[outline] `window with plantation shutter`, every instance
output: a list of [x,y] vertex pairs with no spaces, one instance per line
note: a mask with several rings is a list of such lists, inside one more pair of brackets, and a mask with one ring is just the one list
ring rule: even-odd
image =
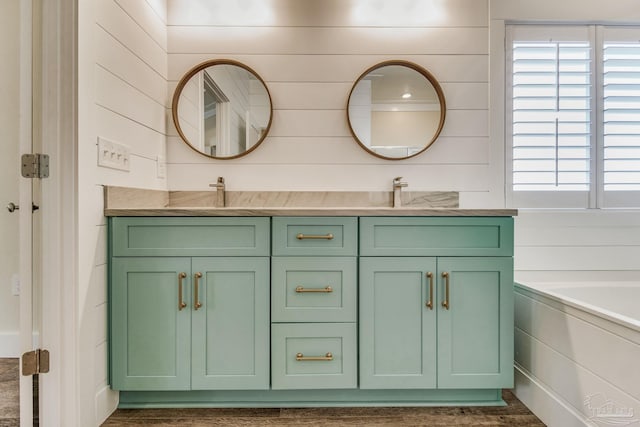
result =
[[640,207],[640,28],[587,25],[562,26],[558,25],[509,25],[507,29],[506,57],[507,61],[506,85],[507,195],[508,205],[515,207],[578,208],[618,207]]
[[574,190],[589,191],[590,149],[590,97],[590,47],[588,43],[576,42],[514,42],[513,47],[513,185],[514,191]]
[[603,118],[603,161],[602,184],[603,192],[602,201],[605,206],[614,207],[627,207],[633,204],[637,206],[640,193],[640,29],[607,27],[602,30]]

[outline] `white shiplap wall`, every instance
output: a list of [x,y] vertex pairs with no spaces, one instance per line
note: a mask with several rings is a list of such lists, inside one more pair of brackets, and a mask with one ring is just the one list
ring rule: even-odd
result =
[[[640,280],[640,212],[613,210],[533,210],[521,211],[515,222],[515,258],[516,278],[520,280]],[[554,22],[569,23],[640,24],[640,8],[635,0],[622,0],[614,2],[604,2],[597,0],[541,0],[534,2],[523,0],[490,0],[490,26],[491,98],[495,100],[490,106],[492,146],[497,148],[504,139],[504,23],[509,22]]]
[[[460,190],[463,206],[495,206],[495,199],[501,200],[502,189],[492,185],[491,170],[501,170],[491,164],[488,125],[488,0],[439,0],[374,2],[353,0],[293,0],[247,1],[241,4],[222,0],[168,0],[168,77],[170,95],[183,74],[197,63],[214,58],[236,59],[251,67],[265,80],[273,99],[274,116],[271,130],[264,144],[243,159],[216,161],[197,155],[182,143],[169,121],[167,138],[169,183],[170,189],[204,189],[220,175],[225,176],[229,190],[390,190],[393,177],[403,176],[413,190]],[[407,59],[429,69],[442,84],[448,107],[446,124],[439,140],[421,156],[401,162],[380,160],[363,151],[349,134],[345,108],[351,86],[362,72],[372,65],[387,59]]]
[[[78,58],[79,80],[79,180],[79,284],[80,364],[79,425],[99,425],[116,407],[118,395],[107,386],[107,237],[106,222],[103,214],[102,185],[116,185],[166,190],[166,179],[157,178],[157,155],[166,156],[166,116],[169,99],[167,93],[167,50],[166,3],[162,0],[92,0],[79,3],[79,51]],[[97,167],[97,140],[98,136],[125,145],[130,149],[130,172]]]

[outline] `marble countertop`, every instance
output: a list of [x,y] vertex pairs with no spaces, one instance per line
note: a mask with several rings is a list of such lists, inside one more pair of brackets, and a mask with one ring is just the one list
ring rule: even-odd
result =
[[121,208],[105,209],[105,216],[513,216],[517,215],[517,210],[511,209],[475,209],[406,207],[396,208],[374,207],[328,207],[324,208],[316,207],[311,208],[299,207],[249,207],[245,208],[237,207],[220,208],[210,207],[166,207],[162,208]]
[[385,216],[517,216],[517,209],[460,209],[458,192],[402,192],[402,208],[391,208],[393,196],[391,192],[249,192],[227,192],[226,197],[229,207],[215,207],[215,192],[189,191],[166,191],[106,186],[104,193],[104,215],[108,217],[119,216],[156,216],[160,217],[181,216],[203,217],[208,216]]

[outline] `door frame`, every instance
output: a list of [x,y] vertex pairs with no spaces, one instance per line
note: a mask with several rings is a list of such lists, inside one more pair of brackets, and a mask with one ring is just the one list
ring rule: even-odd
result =
[[[78,257],[77,196],[77,37],[78,31],[77,0],[45,0],[42,4],[42,73],[42,115],[41,132],[43,136],[42,151],[50,156],[50,177],[42,180],[42,194],[39,215],[41,219],[41,265],[37,266],[42,273],[42,307],[40,331],[40,347],[50,351],[50,372],[39,376],[40,402],[39,420],[41,426],[77,425],[79,411],[78,404],[78,317],[78,286],[77,261]],[[30,9],[34,0],[20,0],[22,5]],[[21,203],[25,206],[31,206],[31,201],[23,201],[21,196]],[[24,31],[22,35],[31,42],[31,36]],[[31,121],[29,120],[29,139],[31,130]]]
[[[23,207],[18,211],[19,217],[19,273],[21,284],[19,303],[19,345],[20,355],[33,350],[33,296],[32,289],[33,267],[32,263],[33,245],[32,221],[33,216],[30,208],[32,204],[32,180],[18,177],[19,197],[18,205]],[[33,17],[33,5],[32,0],[20,0],[19,7],[19,84],[18,155],[17,162],[21,161],[20,156],[25,153],[32,153],[32,106],[32,87]],[[26,427],[33,425],[33,377],[22,375],[22,363],[19,363],[20,378],[19,385],[20,427]]]

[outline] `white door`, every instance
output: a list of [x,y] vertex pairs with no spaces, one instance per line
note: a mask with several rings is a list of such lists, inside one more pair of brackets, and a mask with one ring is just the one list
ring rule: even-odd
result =
[[[0,335],[6,338],[0,345],[0,349],[6,356],[17,357],[34,348],[34,326],[39,322],[34,322],[32,282],[33,221],[32,208],[32,180],[20,177],[20,154],[31,152],[32,130],[32,19],[32,0],[1,0],[0,5],[0,79],[3,83],[0,107],[0,141],[2,148],[0,159],[0,187],[1,201],[7,208],[3,208],[1,229],[4,243],[0,251],[0,272],[2,279],[0,306]],[[32,377],[20,375],[20,426],[33,426],[33,396]]]

